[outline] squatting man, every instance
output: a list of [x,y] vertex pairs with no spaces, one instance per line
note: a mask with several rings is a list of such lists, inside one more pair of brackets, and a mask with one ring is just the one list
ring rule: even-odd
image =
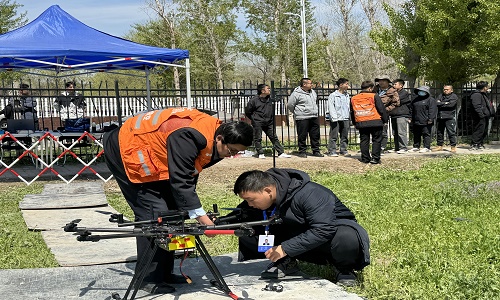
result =
[[[239,237],[238,261],[267,258],[272,261],[267,270],[261,272],[261,277],[266,279],[281,278],[299,272],[297,260],[318,264],[332,266],[335,276],[335,282],[347,286],[355,285],[357,281],[355,270],[361,270],[370,263],[369,250],[369,238],[367,233],[357,222],[354,215],[336,196],[332,191],[325,187],[311,181],[309,175],[301,170],[272,168],[264,172],[258,170],[248,171],[240,175],[237,179],[234,186],[234,193],[244,200],[238,207],[246,212],[242,215],[242,221],[255,221],[269,218],[276,215],[282,219],[282,224],[262,228],[256,227],[256,234],[251,237]],[[264,237],[268,239],[270,246],[263,247],[261,242]],[[238,214],[237,210],[229,215]]]

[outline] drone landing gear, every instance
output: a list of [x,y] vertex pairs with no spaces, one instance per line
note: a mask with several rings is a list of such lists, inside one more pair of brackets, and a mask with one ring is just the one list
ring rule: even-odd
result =
[[[119,294],[115,292],[111,294],[111,299],[118,300],[129,300],[128,295],[132,292],[130,300],[134,300],[138,291],[142,284],[147,271],[159,246],[158,247],[158,242],[156,238],[153,248],[148,248],[138,263],[138,266],[123,298],[121,298]],[[199,235],[195,235],[196,243],[196,247],[202,258],[215,279],[210,280],[210,283],[217,288],[222,291],[231,298],[235,300],[240,298],[231,291],[217,267],[211,257],[203,243]]]

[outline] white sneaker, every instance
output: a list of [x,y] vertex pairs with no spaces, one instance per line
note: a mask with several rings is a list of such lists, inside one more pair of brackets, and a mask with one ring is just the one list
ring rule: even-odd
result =
[[264,154],[259,154],[259,157],[257,158],[261,159],[265,159],[266,158]]
[[417,152],[421,149],[417,148],[413,148],[409,151],[416,152]]
[[282,158],[291,158],[291,155],[284,153],[281,154],[277,157]]
[[409,152],[407,149],[400,149],[402,150],[398,150],[397,153],[400,154],[405,154]]
[[427,148],[424,148],[419,151],[421,153],[431,152],[431,150]]

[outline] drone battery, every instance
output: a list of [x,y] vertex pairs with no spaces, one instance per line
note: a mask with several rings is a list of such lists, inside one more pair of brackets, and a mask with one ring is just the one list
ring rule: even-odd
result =
[[181,250],[184,249],[195,248],[195,237],[190,235],[185,235],[187,236],[176,236],[171,238],[169,244],[168,242],[168,247],[169,251]]

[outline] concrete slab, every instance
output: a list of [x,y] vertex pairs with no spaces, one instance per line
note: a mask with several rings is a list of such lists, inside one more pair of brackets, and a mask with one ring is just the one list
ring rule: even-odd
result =
[[70,194],[103,193],[104,195],[103,182],[79,182],[75,181],[70,184],[60,183],[46,184],[43,189],[42,194]]
[[73,233],[63,231],[63,227],[68,223],[76,219],[83,219],[78,225],[82,227],[105,228],[116,228],[116,223],[109,223],[109,215],[117,212],[111,206],[106,207],[73,209],[45,210],[22,210],[23,217],[29,229],[43,230],[42,237],[61,266],[75,266],[113,263],[131,261],[135,260],[136,251],[135,238],[130,238],[103,240],[96,242],[81,242],[77,241]]
[[93,193],[79,194],[75,193],[45,194],[27,194],[19,204],[20,209],[25,210],[57,209],[62,208],[71,208],[90,207],[103,206],[107,205],[107,200],[104,192],[100,193]]
[[[41,299],[45,300],[60,299],[78,299],[83,300],[110,299],[113,292],[117,292],[123,297],[133,275],[134,263],[128,263],[83,267],[67,267],[44,269],[0,270],[0,295],[5,299]],[[345,291],[340,287],[324,279],[295,278],[291,280],[280,280],[273,283],[283,285],[283,292],[261,291],[270,282],[259,279],[261,270],[268,264],[268,260],[259,260],[240,263],[236,262],[236,253],[214,257],[214,260],[232,291],[242,299],[269,299],[273,300],[326,299],[361,300],[359,296]],[[164,300],[168,299],[185,300],[221,300],[230,298],[209,283],[213,277],[201,259],[188,259],[183,264],[183,271],[193,279],[193,284],[175,285],[177,291],[172,294],[151,296],[140,290],[136,299],[151,299]],[[177,267],[178,271],[179,260],[176,260]]]

